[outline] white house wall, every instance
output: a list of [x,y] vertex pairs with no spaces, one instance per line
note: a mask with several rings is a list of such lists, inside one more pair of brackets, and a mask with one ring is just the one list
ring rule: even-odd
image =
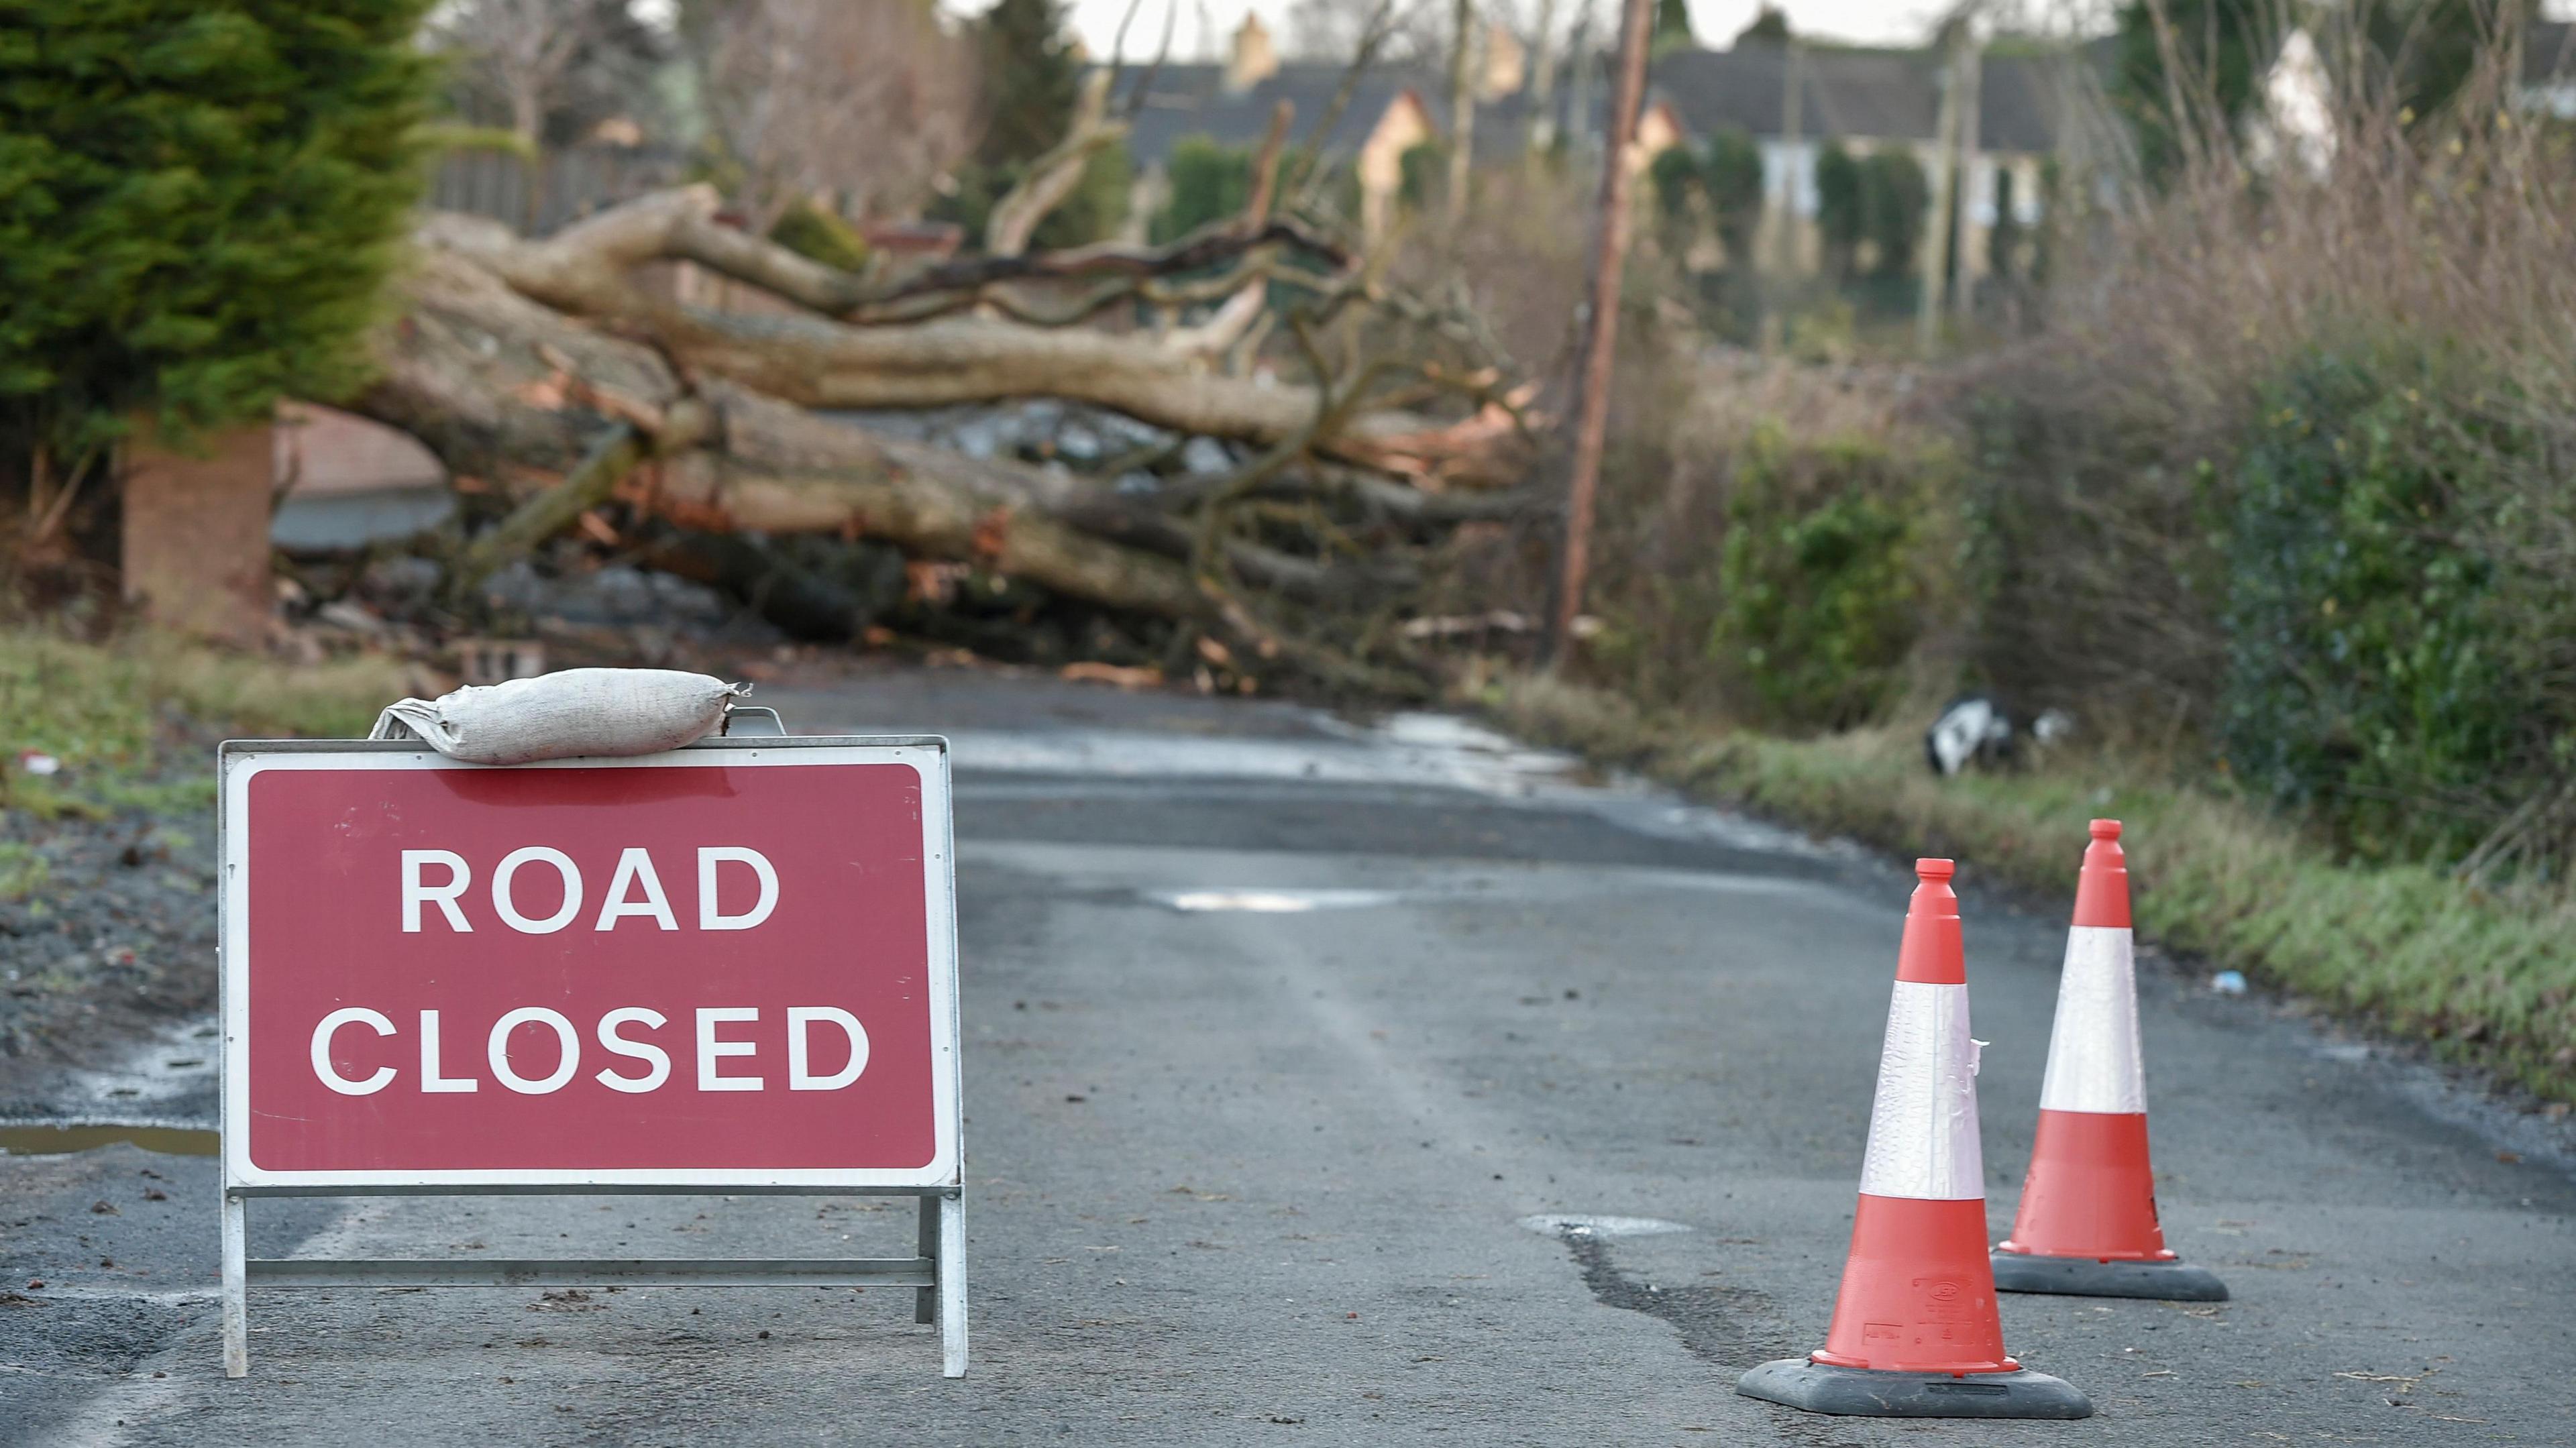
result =
[[1758,142],[1762,165],[1766,206],[1775,206],[1783,193],[1784,175],[1794,181],[1793,210],[1800,218],[1814,218],[1819,212],[1819,195],[1815,182],[1815,164],[1822,150],[1820,142],[1802,140],[1794,144],[1773,140]]

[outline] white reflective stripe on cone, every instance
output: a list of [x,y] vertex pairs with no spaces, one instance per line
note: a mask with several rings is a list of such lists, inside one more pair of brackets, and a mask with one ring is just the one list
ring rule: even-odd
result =
[[2126,928],[2077,926],[2070,931],[2040,1105],[2044,1110],[2139,1115],[2146,1111],[2137,1018],[2132,931]]
[[1860,1191],[1873,1196],[1939,1200],[1983,1199],[1982,1164],[1974,1080],[1979,1045],[1971,1038],[1968,988],[1963,984],[1934,984],[1900,981],[1894,985]]

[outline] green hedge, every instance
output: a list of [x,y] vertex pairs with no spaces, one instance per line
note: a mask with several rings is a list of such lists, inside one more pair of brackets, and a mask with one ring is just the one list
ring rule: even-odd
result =
[[2535,447],[2525,432],[2467,411],[2418,364],[2320,355],[2303,362],[2269,394],[2259,432],[2243,453],[2228,523],[2227,672],[2220,716],[2225,757],[2249,789],[2325,824],[2342,847],[2367,859],[2454,858],[2472,847],[2518,799],[2541,786],[2551,744],[2567,723],[2552,716],[2546,657],[2553,637],[2576,625],[2576,607],[2557,590],[2521,586],[2514,568],[2482,545],[2482,527],[2511,494],[2510,471],[2530,464]]
[[1710,658],[1738,677],[1748,718],[1796,729],[1849,727],[1876,717],[1890,702],[1903,664],[1921,632],[1931,558],[1923,544],[1939,530],[1930,514],[1935,493],[1920,458],[1900,457],[1873,443],[1843,438],[1796,445],[1775,425],[1758,431],[1737,459],[1719,571],[1720,608],[1707,634]]

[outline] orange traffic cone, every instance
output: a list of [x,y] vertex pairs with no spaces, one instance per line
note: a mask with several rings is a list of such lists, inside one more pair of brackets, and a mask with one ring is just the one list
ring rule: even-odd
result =
[[1969,1002],[1951,860],[1921,859],[1901,946],[1849,1255],[1826,1345],[1805,1358],[1764,1363],[1742,1376],[1737,1392],[1814,1412],[1891,1417],[2084,1418],[2093,1410],[2084,1395],[2063,1380],[2025,1369],[2005,1352],[1988,1256],[1975,1081],[1979,1046],[1970,1036]]
[[2007,1291],[2211,1301],[2227,1299],[2227,1288],[2208,1270],[2182,1263],[2164,1242],[2154,1196],[2137,1018],[2128,880],[2118,821],[2096,819],[2083,863],[2044,1081],[2033,1155],[2011,1237],[1997,1246],[1992,1264],[1997,1287]]

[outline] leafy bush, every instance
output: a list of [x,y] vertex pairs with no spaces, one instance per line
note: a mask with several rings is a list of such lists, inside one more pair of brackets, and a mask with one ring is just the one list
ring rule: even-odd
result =
[[1718,579],[1723,605],[1707,636],[1711,658],[1739,678],[1753,715],[1771,724],[1800,728],[1844,728],[1867,721],[1889,704],[1902,667],[1920,632],[1926,590],[1922,570],[1924,484],[1914,465],[1871,443],[1841,440],[1794,446],[1779,428],[1757,432],[1737,465]]
[[1673,145],[1655,154],[1648,167],[1648,175],[1659,215],[1668,223],[1686,216],[1699,183],[1698,159],[1686,145]]
[[2485,835],[2550,746],[2551,721],[2534,630],[2566,626],[2569,608],[2532,599],[2498,558],[2478,548],[2460,525],[2500,501],[2499,471],[2530,449],[2516,429],[2461,412],[2420,366],[2316,355],[2267,394],[2265,415],[2238,468],[2230,525],[2226,676],[2219,720],[2226,757],[2247,786],[2330,825],[2340,846],[2369,858],[2454,857]]
[[1730,268],[1748,268],[1753,264],[1752,245],[1764,202],[1764,182],[1759,151],[1749,134],[1736,127],[1722,127],[1710,136],[1704,150],[1694,150],[1684,143],[1669,147],[1654,156],[1649,173],[1660,213],[1669,224],[1690,214],[1695,202],[1704,202],[1715,223]]
[[1731,264],[1746,265],[1751,261],[1752,240],[1758,228],[1766,191],[1760,150],[1750,134],[1740,127],[1724,126],[1712,132],[1699,158],[1701,182],[1716,213],[1718,227]]
[[1114,238],[1128,221],[1134,172],[1132,157],[1123,144],[1105,146],[1089,156],[1074,191],[1037,225],[1032,235],[1032,247],[1041,250],[1062,249]]
[[772,226],[768,238],[783,247],[822,264],[846,271],[856,271],[864,267],[869,256],[866,242],[844,218],[801,199],[789,206]]
[[1165,165],[1170,195],[1161,212],[1152,219],[1151,236],[1158,245],[1175,240],[1211,222],[1240,214],[1251,198],[1254,153],[1250,148],[1230,147],[1203,136],[1191,136],[1176,142]]
[[[1695,333],[1676,334],[1652,302],[1630,305],[1621,332],[1620,387],[1614,388],[1587,605],[1600,624],[1583,649],[1580,676],[1647,705],[1802,728],[1885,710],[1927,670],[1903,657],[1910,642],[1955,634],[1958,473],[1949,443],[1905,410],[1907,376],[1893,369],[1821,368],[1704,346]],[[1848,691],[1809,687],[1787,676],[1819,643],[1861,669]],[[1903,618],[1866,603],[1871,578],[1911,600]],[[1441,608],[1461,612],[1497,606],[1493,597],[1442,599]],[[1904,519],[1901,542],[1880,525],[1891,515]],[[1533,578],[1516,597],[1545,586]]]
[[[1126,222],[1134,164],[1124,145],[1111,145],[1092,153],[1076,186],[1032,231],[1031,248],[1043,250],[1081,246],[1113,237]],[[956,188],[930,208],[931,218],[960,224],[973,244],[980,245],[992,208],[1015,186],[1027,168],[1023,163],[968,164],[956,172]]]
[[1425,209],[1433,207],[1445,197],[1447,189],[1448,146],[1440,140],[1426,140],[1407,148],[1399,158],[1399,199],[1406,208]]
[[[1911,274],[1916,243],[1929,197],[1929,183],[1920,164],[1909,151],[1884,151],[1855,157],[1838,143],[1828,143],[1815,164],[1818,222],[1829,269],[1845,280],[1861,274],[1898,278]],[[1862,264],[1864,247],[1869,258],[1866,268]]]

